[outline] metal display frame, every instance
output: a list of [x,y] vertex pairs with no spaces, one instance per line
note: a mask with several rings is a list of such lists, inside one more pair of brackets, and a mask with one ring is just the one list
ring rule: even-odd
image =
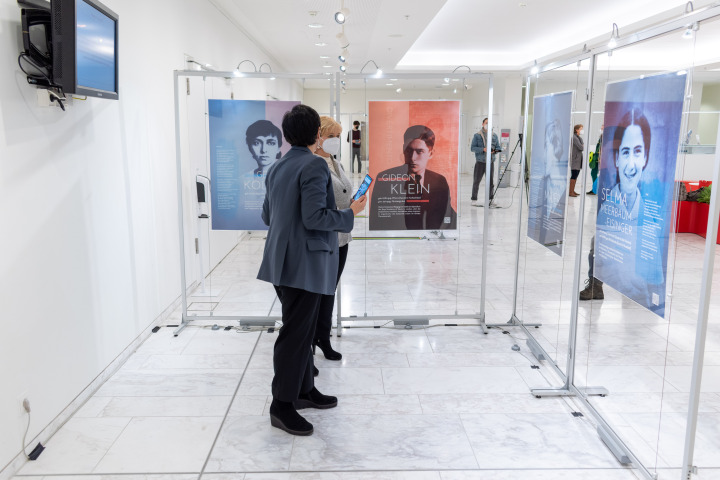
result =
[[[205,315],[188,315],[188,293],[185,256],[185,232],[183,202],[182,139],[180,120],[180,91],[179,82],[180,78],[201,77],[221,78],[276,79],[305,80],[309,79],[330,81],[329,76],[324,74],[294,74],[290,73],[222,71],[202,70],[175,70],[173,74],[174,86],[175,140],[177,177],[178,211],[178,224],[180,255],[181,296],[181,322],[174,332],[175,337],[194,320],[238,321],[241,326],[274,326],[277,321],[281,320],[280,316]],[[333,102],[331,92],[329,101],[332,109]]]
[[[597,433],[622,465],[630,465],[641,473],[644,478],[656,480],[657,474],[650,472],[638,459],[600,413],[588,400],[588,395],[608,395],[608,390],[603,387],[579,387],[575,385],[576,351],[580,285],[581,277],[583,227],[585,212],[585,194],[580,197],[579,218],[575,258],[566,374],[553,360],[548,363],[564,384],[559,388],[531,389],[531,393],[538,397],[574,397],[590,414],[597,423]],[[693,465],[694,445],[697,425],[709,307],[720,210],[720,201],[717,190],[713,188],[709,211],[696,340],[683,463],[682,480],[690,480],[698,468]],[[533,76],[586,60],[590,60],[587,91],[587,131],[592,131],[592,107],[594,96],[593,88],[598,56],[607,53],[676,31],[680,31],[706,20],[720,17],[720,1],[696,11],[690,10],[678,18],[624,37],[615,37],[615,46],[604,45],[590,50],[584,48],[582,52],[537,68],[536,72],[526,77],[525,87],[523,147],[526,147],[529,115],[530,88]],[[508,323],[521,328],[528,337],[528,346],[539,361],[552,358],[535,339],[528,327],[517,315],[518,286],[523,222],[521,201],[518,216],[514,290],[513,295],[513,312]],[[716,149],[713,181],[715,186],[720,184],[720,149]],[[587,175],[583,175],[582,192],[587,192]],[[521,158],[521,174],[525,173],[526,155]],[[583,162],[587,165],[589,149],[583,151]],[[720,145],[720,129],[719,125],[716,145]]]
[[[483,179],[485,187],[482,252],[481,289],[479,312],[472,314],[425,315],[365,315],[361,317],[353,316],[344,316],[342,312],[342,281],[338,284],[336,295],[336,308],[337,336],[342,336],[342,321],[392,321],[397,325],[409,327],[416,325],[428,325],[430,320],[446,320],[473,319],[478,321],[483,333],[488,334],[488,327],[503,326],[508,326],[507,323],[490,324],[486,323],[486,291],[488,242],[489,218],[490,191],[489,186],[490,176],[488,172]],[[335,116],[340,114],[341,86],[340,80],[363,80],[366,85],[369,79],[384,79],[391,78],[401,80],[424,80],[433,79],[442,80],[449,77],[462,79],[464,83],[469,80],[488,80],[488,131],[492,132],[493,120],[494,74],[486,72],[470,72],[438,73],[413,73],[371,74],[344,74],[336,73],[335,86],[336,97],[332,112]],[[491,155],[491,165],[494,163]]]

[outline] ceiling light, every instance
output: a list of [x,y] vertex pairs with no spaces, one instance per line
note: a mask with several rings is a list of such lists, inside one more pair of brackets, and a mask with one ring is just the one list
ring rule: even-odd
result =
[[395,82],[399,80],[396,78],[393,78],[389,79],[393,82]]
[[315,42],[315,46],[322,47],[327,45],[327,43],[323,42],[317,42],[316,44]]
[[618,27],[616,23],[613,23],[611,35],[611,37],[608,43],[608,47],[611,49],[615,48],[617,45],[617,40],[619,37],[619,31]]
[[344,24],[349,14],[349,10],[346,8],[342,8],[337,12],[335,13],[334,17],[335,21],[339,24]]
[[322,59],[329,59],[330,57],[326,55],[323,55],[318,58]]
[[694,33],[699,29],[699,25],[698,22],[694,22],[693,24],[689,25],[685,32],[683,33],[682,38],[685,39],[691,39],[694,37]]
[[453,93],[456,94],[457,92],[457,88],[454,88]]
[[347,48],[349,46],[349,42],[344,32],[341,32],[336,35],[337,40],[338,40],[341,49]]
[[382,71],[379,67],[374,60],[368,60],[361,69],[360,71],[361,75],[365,67],[367,67],[368,64],[372,63],[374,64],[376,68],[376,72],[375,76],[378,77],[382,76]]
[[396,90],[396,94],[397,92],[398,94],[402,92],[402,88],[397,88]]
[[395,84],[391,83],[386,83],[386,86],[392,86]]
[[449,83],[442,83],[442,86],[448,86],[451,84]]
[[345,65],[341,65],[339,68],[339,69],[341,72],[345,72],[346,70],[346,69]]
[[449,83],[450,82],[450,78],[448,77],[446,77],[443,79],[445,83]]
[[346,61],[346,59],[343,55],[339,55],[338,58],[339,61],[343,63],[347,62]]
[[332,68],[332,65],[326,64],[321,67],[323,68]]
[[342,82],[340,82],[342,86],[345,86],[346,84],[347,83],[343,80],[340,81]]
[[322,24],[314,23],[306,25],[310,28],[314,28],[315,29],[322,28],[323,26]]

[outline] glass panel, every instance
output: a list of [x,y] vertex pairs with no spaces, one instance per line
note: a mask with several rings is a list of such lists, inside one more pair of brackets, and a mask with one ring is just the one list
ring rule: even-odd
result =
[[[283,138],[272,133],[280,130],[282,115],[292,104],[303,100],[302,80],[278,77],[274,79],[238,77],[197,77],[181,78],[181,125],[183,192],[183,212],[185,239],[185,264],[188,289],[187,308],[188,316],[209,320],[218,316],[259,320],[270,317],[267,322],[271,324],[281,315],[273,285],[256,280],[264,246],[265,232],[258,221],[264,193],[262,169],[288,150]],[[329,86],[329,80],[319,80],[323,85]],[[254,136],[257,145],[251,143],[250,135]]]
[[[553,71],[544,72],[531,79],[527,145],[529,165],[526,173],[531,180],[522,198],[527,203],[522,215],[517,317],[525,324],[540,324],[539,328],[530,330],[534,337],[562,372],[566,371],[569,329],[573,288],[573,272],[575,263],[579,210],[583,189],[582,174],[588,170],[580,163],[573,165],[573,144],[588,143],[586,92],[589,60]],[[584,133],[574,142],[574,126],[583,126]],[[573,169],[579,170],[574,183],[571,179]],[[569,196],[574,190],[579,196]],[[541,388],[549,385],[532,385]],[[529,228],[528,216],[532,221]]]
[[[586,226],[596,239],[587,243],[586,252],[594,244],[594,276],[604,281],[601,299],[597,283],[591,300],[581,301],[576,382],[579,387],[603,387],[610,392],[607,397],[591,396],[587,398],[643,465],[663,478],[678,478],[681,464],[687,411],[687,388],[673,370],[692,357],[692,341],[688,342],[688,310],[697,305],[699,288],[686,272],[701,268],[702,256],[673,232],[678,183],[687,167],[687,149],[680,145],[688,133],[692,98],[696,93],[692,65],[695,52],[695,42],[682,40],[682,30],[600,56],[594,86],[596,112],[606,111],[593,128],[595,137],[600,133],[596,127],[604,123],[598,194],[588,202]],[[583,261],[582,274],[586,273],[590,263]],[[688,77],[687,91],[683,84],[686,72]]]

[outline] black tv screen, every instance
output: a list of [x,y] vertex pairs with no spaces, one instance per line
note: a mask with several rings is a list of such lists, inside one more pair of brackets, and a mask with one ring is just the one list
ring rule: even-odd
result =
[[64,92],[113,99],[118,99],[118,15],[96,0],[52,0],[53,81],[62,87]]

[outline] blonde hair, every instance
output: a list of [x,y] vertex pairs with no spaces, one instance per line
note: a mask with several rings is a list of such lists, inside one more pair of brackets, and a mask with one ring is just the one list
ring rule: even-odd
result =
[[333,130],[339,130],[338,134],[342,132],[342,126],[331,117],[327,116],[320,116],[321,123],[320,130],[320,136],[325,137]]

